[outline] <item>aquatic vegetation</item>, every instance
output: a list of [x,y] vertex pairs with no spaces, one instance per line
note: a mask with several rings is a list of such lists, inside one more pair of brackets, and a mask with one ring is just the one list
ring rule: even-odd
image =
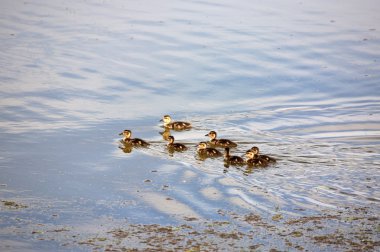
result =
[[1,203],[6,207],[10,209],[18,209],[27,208],[28,206],[18,203],[17,203],[13,201],[5,200],[1,200]]

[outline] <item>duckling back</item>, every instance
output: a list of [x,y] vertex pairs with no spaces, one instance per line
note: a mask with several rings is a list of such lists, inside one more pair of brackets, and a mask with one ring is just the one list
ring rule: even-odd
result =
[[259,158],[262,160],[264,160],[269,163],[276,163],[276,160],[273,158],[266,155],[259,155]]
[[132,144],[134,146],[146,147],[150,145],[149,143],[143,140],[138,138],[133,138],[135,139],[130,139],[130,144]]
[[232,148],[237,147],[237,144],[234,142],[230,140],[226,139],[214,139],[210,141],[212,144],[218,147],[227,147]]
[[178,143],[170,143],[166,146],[170,149],[177,151],[183,151],[187,150],[187,148],[184,144]]
[[218,157],[222,156],[222,153],[216,149],[214,148],[206,148],[204,149],[200,149],[199,148],[198,153],[200,156],[213,157]]
[[186,122],[176,121],[178,122],[173,122],[168,124],[166,127],[167,127],[174,130],[186,130],[191,128],[192,127],[190,123]]
[[247,161],[246,162],[248,166],[257,167],[266,167],[268,164],[265,160],[261,159],[257,156],[258,157],[247,159]]
[[244,165],[245,163],[244,159],[238,156],[231,156],[229,152],[229,147],[225,148],[224,160],[226,164],[231,165]]

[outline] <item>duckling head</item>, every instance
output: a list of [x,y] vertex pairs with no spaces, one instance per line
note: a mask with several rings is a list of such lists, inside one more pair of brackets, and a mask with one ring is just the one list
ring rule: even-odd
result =
[[164,115],[162,119],[159,121],[163,121],[164,123],[164,125],[166,125],[170,123],[171,121],[171,117],[168,115]]
[[168,138],[169,144],[170,144],[174,143],[174,139],[175,140],[173,136],[169,135],[171,136],[168,136]]
[[118,135],[122,135],[124,138],[125,139],[129,139],[131,137],[132,133],[130,130],[125,130]]
[[251,151],[255,154],[259,154],[259,148],[255,146],[254,146],[249,150]]
[[254,156],[258,155],[253,152],[254,151],[248,150],[245,155],[248,159],[252,159],[256,157]]
[[205,142],[200,142],[198,145],[198,150],[202,149],[206,149],[207,145],[207,143]]
[[214,131],[210,131],[209,133],[204,136],[209,136],[211,139],[212,140],[216,138],[217,137],[217,133]]

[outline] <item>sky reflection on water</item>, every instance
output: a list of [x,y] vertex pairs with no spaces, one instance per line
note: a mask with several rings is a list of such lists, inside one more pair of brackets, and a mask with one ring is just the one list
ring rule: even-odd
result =
[[[0,172],[0,198],[16,199],[32,206],[22,214],[49,224],[41,212],[63,211],[57,223],[68,223],[74,218],[85,226],[96,225],[90,220],[100,218],[127,218],[138,223],[174,223],[185,216],[216,220],[223,219],[217,211],[222,209],[239,213],[255,212],[265,217],[279,211],[286,216],[306,216],[349,206],[366,206],[379,210],[380,96],[379,82],[380,42],[380,5],[375,1],[347,1],[343,4],[320,1],[314,3],[294,1],[239,2],[181,1],[83,1],[39,1],[27,2],[6,0],[0,4]],[[233,152],[239,155],[254,145],[278,159],[277,165],[250,173],[243,169],[225,168],[221,159],[201,161],[195,155],[196,143],[206,140],[204,134],[213,129],[218,131],[219,135],[237,141],[240,147]],[[178,141],[191,146],[188,152],[169,155],[159,132],[163,130],[158,121],[166,113],[176,119],[192,121],[194,129],[186,132],[172,132]],[[133,135],[153,142],[149,149],[134,149],[129,154],[118,148],[118,133],[127,128],[133,130]],[[11,212],[3,211],[4,216],[12,216]]]
[[[187,10],[184,16],[177,10],[178,2],[172,1],[162,5],[135,3],[114,3],[92,4],[90,8],[84,3],[60,6],[54,3],[37,2],[22,4],[8,1],[3,4],[3,19],[2,69],[3,88],[2,111],[12,118],[13,123],[3,122],[5,129],[24,131],[30,123],[33,131],[36,126],[42,129],[81,126],[86,122],[100,122],[106,119],[120,119],[161,115],[170,111],[186,113],[210,113],[232,109],[241,110],[240,101],[249,104],[249,109],[266,109],[267,103],[286,107],[294,99],[314,100],[318,103],[338,97],[346,98],[346,104],[354,97],[378,96],[377,83],[378,79],[379,39],[378,32],[374,26],[378,18],[374,13],[375,1],[367,1],[368,5],[363,5],[364,15],[360,8],[350,9],[354,2],[345,3],[345,7],[337,9],[329,4],[276,3],[276,9],[265,4],[266,11],[260,11],[261,6],[242,3],[229,7],[201,2],[181,3],[181,10]],[[189,18],[185,22],[177,19],[177,15]],[[22,119],[13,119],[15,110]],[[38,122],[48,120],[49,124]]]

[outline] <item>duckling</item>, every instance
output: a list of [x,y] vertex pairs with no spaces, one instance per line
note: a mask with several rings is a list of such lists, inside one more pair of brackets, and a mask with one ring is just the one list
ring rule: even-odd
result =
[[209,133],[204,136],[210,136],[210,140],[209,142],[213,145],[217,147],[236,147],[237,145],[236,143],[230,140],[226,139],[216,139],[217,135],[218,134],[214,131],[210,131]]
[[268,164],[266,160],[260,158],[259,155],[254,153],[253,151],[249,150],[246,153],[247,160],[246,161],[246,162],[248,166],[261,167],[266,167]]
[[184,145],[180,143],[174,143],[174,139],[175,140],[173,136],[169,136],[168,138],[169,144],[168,142],[167,147],[169,150],[178,151],[183,151],[187,150],[187,147]]
[[168,115],[164,115],[163,119],[159,120],[164,122],[164,127],[167,128],[180,131],[181,130],[187,130],[191,128],[192,127],[190,123],[186,122],[177,121],[173,122],[172,121],[171,117]]
[[197,151],[200,156],[211,157],[217,157],[222,156],[222,153],[216,149],[212,148],[208,148],[206,142],[200,142],[198,145]]
[[267,162],[271,163],[275,163],[276,161],[275,159],[266,155],[263,155],[259,154],[259,148],[255,146],[254,146],[248,151],[252,151],[253,153],[258,155],[259,157],[259,159],[265,160]]
[[123,135],[122,143],[138,147],[145,147],[149,146],[149,143],[141,139],[137,138],[131,138],[132,134],[133,133],[129,130],[125,130],[118,135]]
[[230,152],[229,154],[230,148],[226,147],[228,148],[225,148],[224,160],[226,164],[231,165],[244,165],[245,163],[244,159],[238,156],[230,156]]

